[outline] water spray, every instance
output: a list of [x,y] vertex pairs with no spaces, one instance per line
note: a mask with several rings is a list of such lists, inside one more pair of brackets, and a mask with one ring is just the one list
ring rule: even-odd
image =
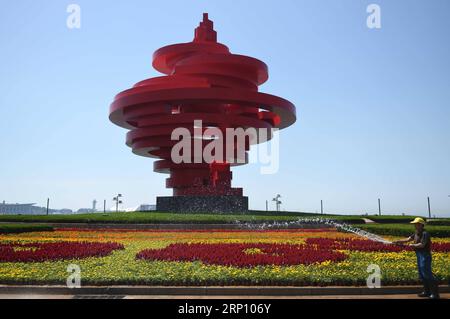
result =
[[369,240],[379,242],[385,244],[393,244],[392,242],[385,239],[377,235],[342,222],[338,222],[334,220],[326,218],[316,217],[318,218],[300,218],[296,220],[292,221],[284,222],[276,222],[256,224],[255,223],[241,222],[236,220],[235,224],[239,225],[241,228],[262,230],[271,229],[288,228],[292,226],[298,225],[302,225],[306,224],[315,225],[319,224],[324,225],[331,226],[344,231],[352,233],[365,238]]

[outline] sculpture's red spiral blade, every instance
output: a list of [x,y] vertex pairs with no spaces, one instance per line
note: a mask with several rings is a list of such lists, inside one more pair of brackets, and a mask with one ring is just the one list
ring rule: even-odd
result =
[[[127,136],[127,145],[131,147],[134,153],[142,156],[158,158],[154,165],[155,172],[171,174],[165,185],[174,190],[174,196],[208,196],[233,195],[242,196],[242,188],[231,188],[232,174],[229,167],[239,160],[246,162],[247,154],[238,158],[237,153],[221,162],[208,163],[192,155],[192,163],[177,164],[172,161],[171,154],[172,147],[178,142],[170,139],[174,129],[182,127],[194,133],[194,121],[201,120],[203,124],[203,130],[213,127],[222,131],[224,136],[227,128],[281,129],[292,125],[296,119],[294,104],[284,99],[276,96],[258,92],[258,86],[268,81],[268,69],[266,63],[251,57],[232,54],[226,46],[217,42],[217,34],[213,27],[213,23],[205,13],[204,18],[195,32],[195,37],[192,42],[167,46],[156,51],[153,56],[153,67],[165,75],[141,81],[133,87],[118,94],[110,108],[110,120],[120,126],[130,130]],[[263,142],[271,137],[270,133],[269,138],[249,141],[245,147],[247,152],[251,144]],[[212,140],[204,139],[201,143],[205,147]],[[224,145],[231,143],[224,138]]]

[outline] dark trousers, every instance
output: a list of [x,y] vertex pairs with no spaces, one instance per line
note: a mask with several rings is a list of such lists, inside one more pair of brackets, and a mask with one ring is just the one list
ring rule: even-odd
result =
[[432,272],[432,258],[430,253],[428,252],[423,252],[417,251],[416,250],[418,271],[420,280],[425,284],[433,284],[435,280],[435,279]]

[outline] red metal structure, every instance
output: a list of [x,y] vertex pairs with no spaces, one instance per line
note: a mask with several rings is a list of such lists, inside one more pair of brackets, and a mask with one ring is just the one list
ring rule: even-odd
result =
[[[213,23],[205,12],[202,23],[195,29],[195,36],[192,42],[166,46],[156,51],[153,56],[153,67],[164,75],[139,82],[131,88],[118,94],[110,108],[110,121],[129,130],[126,144],[131,147],[135,154],[160,159],[154,163],[154,171],[170,174],[165,186],[173,189],[173,198],[181,197],[185,199],[201,197],[210,201],[214,197],[242,197],[242,188],[231,188],[232,174],[230,168],[237,160],[237,153],[225,160],[208,163],[194,154],[191,163],[174,163],[171,157],[171,149],[178,141],[171,140],[171,135],[174,129],[182,127],[194,133],[194,120],[201,120],[203,124],[202,132],[211,127],[217,128],[225,134],[226,128],[282,129],[294,123],[296,119],[294,105],[288,101],[276,96],[258,92],[258,86],[268,81],[268,69],[266,64],[254,58],[230,53],[228,47],[217,42],[217,34],[213,27]],[[248,152],[250,144],[263,142],[271,138],[270,133],[267,139],[247,140],[245,147]],[[212,141],[207,138],[202,138],[203,147]],[[233,142],[224,140],[225,145]],[[208,209],[204,204],[200,209]]]

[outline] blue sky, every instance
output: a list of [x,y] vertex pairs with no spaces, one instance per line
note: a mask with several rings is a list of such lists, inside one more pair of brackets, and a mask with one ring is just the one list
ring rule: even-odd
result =
[[[264,209],[266,200],[280,192],[285,210],[318,211],[323,198],[326,212],[347,213],[373,213],[377,211],[377,198],[381,198],[384,213],[427,214],[427,196],[431,197],[432,212],[438,216],[450,216],[450,63],[449,20],[450,2],[445,0],[347,1],[234,1],[26,1],[2,2],[0,16],[0,199],[9,202],[35,202],[43,206],[48,196],[54,208],[72,208],[89,207],[93,199],[111,201],[114,193],[122,192],[126,207],[154,202],[156,196],[172,194],[164,185],[165,175],[153,173],[151,159],[134,156],[124,143],[126,131],[108,122],[108,109],[114,95],[143,79],[158,75],[151,67],[151,53],[163,45],[190,41],[203,12],[209,12],[218,33],[219,41],[229,46],[232,52],[256,57],[269,65],[270,79],[260,90],[290,99],[297,106],[298,122],[281,133],[280,171],[275,175],[261,175],[258,165],[249,165],[235,169],[233,186],[243,187],[253,209]],[[381,6],[382,29],[368,29],[366,8],[371,2]],[[66,8],[71,2],[81,5],[81,29],[68,29]]]

